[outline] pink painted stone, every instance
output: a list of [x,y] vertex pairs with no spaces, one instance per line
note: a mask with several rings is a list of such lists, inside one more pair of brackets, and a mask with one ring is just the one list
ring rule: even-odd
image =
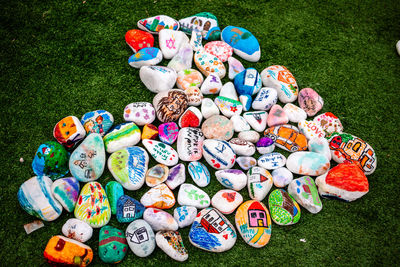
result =
[[299,92],[298,99],[299,104],[302,109],[306,112],[308,116],[313,116],[321,110],[324,104],[324,102],[320,95],[314,90],[311,88],[304,88]]
[[225,42],[221,41],[214,41],[212,42],[208,42],[204,47],[205,51],[215,56],[221,60],[223,62],[225,62],[232,56],[233,52],[233,48]]
[[275,104],[275,105],[272,106],[268,115],[267,121],[268,127],[271,127],[284,124],[287,124],[289,120],[287,115],[284,110],[280,105]]
[[179,129],[178,125],[174,122],[167,122],[169,123],[164,123],[159,126],[158,129],[159,133],[159,138],[162,142],[170,145],[174,143],[176,140],[178,136]]

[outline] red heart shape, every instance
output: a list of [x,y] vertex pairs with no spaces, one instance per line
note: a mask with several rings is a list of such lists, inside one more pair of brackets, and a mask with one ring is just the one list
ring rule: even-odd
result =
[[211,162],[214,163],[215,163],[215,159],[211,159]]
[[200,125],[200,121],[198,117],[190,110],[188,110],[181,116],[180,120],[181,128],[188,127],[199,127]]
[[214,165],[215,168],[220,168],[222,166],[218,163],[217,163],[215,164]]
[[235,199],[236,194],[235,192],[229,193],[226,192],[222,194],[223,199],[224,198],[229,202],[233,202]]
[[224,235],[223,236],[227,241],[228,237],[228,234],[226,234]]

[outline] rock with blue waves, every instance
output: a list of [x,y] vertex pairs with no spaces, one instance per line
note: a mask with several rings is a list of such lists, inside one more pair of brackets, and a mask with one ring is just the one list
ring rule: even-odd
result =
[[188,226],[191,225],[196,217],[197,213],[197,208],[192,206],[181,206],[174,209],[174,217],[177,222],[178,222],[179,228],[183,228]]
[[260,46],[258,41],[254,35],[249,31],[243,28],[239,27],[232,26],[228,26],[223,29],[221,35],[221,39],[233,47],[235,54],[244,59],[251,62],[256,62],[260,60],[261,54]]
[[131,222],[142,217],[145,210],[145,207],[138,201],[126,195],[122,195],[118,200],[117,205],[117,210],[116,215],[118,222],[122,223],[126,223]]
[[249,95],[240,95],[239,97],[239,101],[242,103],[243,107],[243,111],[249,111],[251,109],[252,105],[252,97]]
[[114,122],[114,120],[113,115],[109,112],[105,110],[96,110],[84,114],[81,119],[81,122],[87,134],[94,133],[98,133],[102,136],[103,136],[109,131],[112,126]]
[[67,177],[69,178],[64,178],[58,179],[54,182],[51,188],[54,198],[58,200],[63,207],[69,212],[73,211],[79,195],[80,190],[80,186],[78,181],[76,178],[72,177]]
[[222,169],[230,169],[235,163],[236,155],[234,151],[231,147],[228,142],[221,140],[212,139],[208,139],[203,142],[203,156],[206,160],[209,165],[215,169],[219,170]]
[[261,88],[262,84],[261,78],[257,70],[253,68],[248,68],[243,71],[235,76],[234,81],[234,85],[239,95],[250,95],[250,96],[258,93]]
[[54,141],[49,141],[40,145],[36,152],[35,156],[32,162],[32,168],[35,174],[39,176],[46,176],[53,179],[53,180],[64,176],[69,172],[68,165],[68,160],[69,156],[67,150],[60,144]]
[[128,62],[130,66],[135,68],[139,68],[143,66],[147,66],[156,65],[161,62],[163,58],[162,53],[159,48],[151,47],[147,47],[142,49],[130,57],[129,56]]
[[132,122],[128,122],[130,123],[125,123],[115,126],[109,133],[104,136],[104,144],[108,153],[112,153],[116,151],[126,147],[130,147],[136,145],[140,141],[141,137],[141,132],[138,126]]

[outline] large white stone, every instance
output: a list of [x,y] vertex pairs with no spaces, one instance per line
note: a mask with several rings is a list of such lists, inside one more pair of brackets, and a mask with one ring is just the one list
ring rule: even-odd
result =
[[162,29],[159,33],[159,45],[165,59],[170,59],[174,57],[178,52],[182,45],[186,43],[189,43],[189,39],[186,34],[180,31],[168,29]]
[[232,121],[235,132],[240,132],[250,130],[250,126],[247,122],[242,116],[238,115],[234,115],[229,119]]
[[221,213],[226,214],[230,214],[235,211],[238,206],[243,202],[243,198],[241,194],[240,193],[233,190],[228,189],[224,189],[219,191],[212,197],[211,202],[212,206],[220,211]]
[[260,138],[260,134],[257,132],[253,130],[246,130],[244,131],[243,131],[238,134],[238,138],[248,141],[252,143],[257,143]]
[[252,103],[252,108],[255,110],[263,110],[268,111],[272,106],[276,104],[278,100],[278,96],[277,92],[274,88],[266,87],[262,87],[255,98]]
[[150,255],[154,251],[156,243],[155,242],[155,235],[151,227],[145,220],[141,219],[137,219],[129,224],[125,232],[128,245],[134,254],[139,257],[146,257]]
[[209,74],[202,84],[200,89],[203,94],[215,94],[219,93],[223,85],[219,76],[213,73]]
[[307,118],[307,114],[304,110],[297,106],[291,103],[287,103],[283,108],[283,109],[288,117],[289,121],[295,123],[297,123],[303,120],[306,120]]
[[236,100],[236,101],[240,101],[239,100],[234,84],[231,82],[226,82],[222,87],[219,93],[219,96],[221,96]]
[[140,68],[139,75],[142,82],[143,82],[147,89],[154,93],[158,93],[162,91],[166,91],[173,88],[175,84],[177,77],[177,73],[172,69],[167,67],[161,66],[144,66]]
[[179,205],[184,206],[184,205],[191,206],[198,208],[204,208],[209,206],[210,204],[210,198],[207,193],[202,190],[199,188],[191,184],[190,184],[185,183],[180,186],[178,194],[178,201]]
[[246,174],[242,171],[237,169],[230,169],[226,170],[219,170],[215,172],[215,175],[218,181],[225,187],[229,189],[232,189],[236,191],[239,191],[244,188],[247,184],[247,178]]

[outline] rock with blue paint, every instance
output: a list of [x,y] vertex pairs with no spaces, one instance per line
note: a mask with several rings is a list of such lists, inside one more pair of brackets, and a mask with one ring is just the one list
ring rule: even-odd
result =
[[311,213],[315,214],[321,211],[322,207],[322,202],[319,196],[318,190],[314,181],[310,176],[304,176],[294,180],[289,184],[288,188],[288,192],[297,202]]
[[167,212],[160,209],[152,208],[148,208],[144,211],[143,218],[150,226],[151,226],[154,231],[169,230],[175,231],[178,230],[178,224],[177,222],[172,215]]
[[186,178],[185,169],[185,165],[181,163],[175,166],[170,169],[168,177],[165,183],[171,190],[173,190],[185,182]]
[[258,41],[252,33],[246,29],[240,27],[232,26],[228,26],[223,29],[221,35],[221,39],[233,47],[235,54],[244,59],[251,62],[256,62],[260,60],[261,54],[260,46]]
[[273,152],[275,148],[275,145],[273,140],[267,137],[263,137],[259,139],[256,144],[257,151],[261,154],[267,154]]
[[117,181],[127,190],[137,190],[141,188],[145,181],[145,175],[148,167],[149,157],[147,152],[143,148],[136,146],[128,147],[117,151],[111,154],[108,160],[108,168],[115,179]]
[[149,152],[154,159],[159,163],[163,164],[167,166],[173,166],[177,164],[179,159],[178,154],[175,150],[175,149],[168,145],[164,143],[158,141],[146,139],[145,139],[141,141],[145,147]]
[[248,141],[240,139],[241,138],[231,138],[233,139],[229,140],[229,143],[231,147],[237,155],[242,156],[252,156],[255,152],[256,149],[254,144]]
[[146,221],[142,219],[138,219],[130,223],[127,228],[125,232],[126,239],[129,246],[132,251],[136,256],[141,257],[146,257],[150,255],[154,250],[156,245],[155,240],[155,236],[154,232],[151,227]]
[[210,94],[215,94],[219,93],[223,85],[222,84],[221,79],[217,74],[213,73],[212,73],[208,75],[202,84],[200,89],[202,93],[207,95]]
[[52,221],[57,219],[61,214],[62,210],[62,206],[54,197],[51,191],[52,184],[53,184],[52,180],[48,177],[44,176],[36,176],[29,179],[22,184],[19,189],[17,194],[18,200],[22,208],[29,214],[39,218],[45,221]]
[[161,50],[157,48],[153,47],[146,47],[129,57],[128,62],[128,63],[131,67],[139,69],[139,68],[143,66],[147,66],[156,65],[162,61],[163,57]]
[[81,122],[87,134],[94,133],[98,133],[102,136],[104,136],[111,128],[114,122],[114,120],[113,115],[109,112],[105,110],[96,110],[84,114],[81,119]]
[[202,190],[199,188],[191,184],[190,184],[185,183],[180,186],[178,194],[178,201],[179,205],[183,206],[187,205],[188,206],[193,206],[197,208],[204,208],[209,206],[210,204],[210,198],[207,193]]
[[274,189],[269,196],[268,201],[269,209],[271,213],[272,220],[279,225],[291,225],[296,223],[300,220],[301,212],[300,208],[298,204],[292,196],[286,191],[282,189]]
[[247,122],[242,116],[238,115],[235,115],[230,118],[230,119],[232,122],[234,129],[235,132],[240,132],[248,130],[250,130],[250,126]]
[[288,169],[284,167],[280,167],[272,171],[271,176],[272,174],[274,185],[277,187],[282,188],[289,184],[293,179],[293,175]]
[[132,122],[128,122],[130,123],[125,123],[115,126],[109,133],[104,136],[103,141],[104,139],[104,144],[108,153],[112,153],[123,148],[128,147],[135,146],[140,141],[141,137],[141,132],[138,126]]
[[144,194],[142,196],[140,200],[141,203],[147,208],[168,209],[174,206],[176,202],[175,197],[172,191],[164,184],[160,184],[152,188]]
[[234,57],[230,57],[228,60],[229,67],[228,76],[230,80],[233,80],[237,74],[238,74],[245,70],[245,69],[241,62],[235,58]]
[[63,235],[67,237],[78,241],[83,243],[87,241],[92,237],[93,233],[93,229],[90,225],[85,222],[75,218],[71,218],[66,221],[62,227],[62,231]]
[[271,87],[277,90],[279,100],[283,103],[293,102],[297,99],[298,93],[298,86],[296,81],[294,77],[290,71],[286,67],[279,65],[275,65],[265,68],[261,73],[261,77],[264,87]]
[[243,198],[241,194],[240,193],[233,190],[228,189],[224,189],[219,191],[212,197],[211,201],[211,205],[222,213],[225,214],[230,214],[234,212],[239,205],[243,202]]
[[186,43],[189,43],[189,39],[186,34],[185,34],[181,31],[169,29],[162,29],[159,33],[159,45],[163,55],[165,59],[170,59],[174,57],[178,52],[182,45]]
[[169,173],[169,168],[166,166],[162,164],[158,164],[154,166],[150,168],[149,168],[146,174],[145,181],[146,179],[146,185],[150,187],[154,187],[166,181],[168,177]]
[[303,120],[306,120],[307,118],[307,114],[304,110],[297,106],[291,103],[287,103],[283,108],[283,109],[288,117],[289,121],[295,123],[297,123]]
[[257,70],[253,68],[248,68],[243,71],[235,76],[234,83],[236,89],[239,95],[254,95],[258,93],[261,88],[262,85],[261,78]]
[[247,178],[246,174],[242,171],[237,169],[228,169],[226,170],[219,170],[215,172],[215,175],[218,181],[219,182],[225,187],[232,190],[239,191],[244,188],[247,184]]
[[80,186],[78,181],[76,178],[72,177],[67,177],[69,178],[64,178],[58,179],[52,183],[51,190],[53,195],[56,200],[58,200],[65,210],[69,212],[73,212],[76,202],[77,202],[80,190]]
[[177,74],[175,70],[167,67],[161,66],[144,66],[140,68],[139,76],[141,80],[148,90],[154,93],[158,93],[160,92],[169,90],[173,88],[175,84],[177,78]]
[[286,157],[280,153],[278,152],[273,152],[271,153],[265,154],[261,156],[258,160],[258,165],[268,170],[274,170],[281,167],[285,166],[286,161]]
[[111,209],[111,212],[114,216],[117,212],[117,207],[118,199],[122,196],[124,195],[124,191],[122,185],[119,183],[115,181],[111,181],[106,184],[105,190],[108,197]]
[[222,169],[230,169],[235,163],[236,155],[234,151],[231,147],[228,142],[221,140],[212,139],[208,139],[203,142],[203,156],[209,165],[215,169],[219,170]]
[[200,211],[197,216],[193,223],[189,233],[189,239],[192,245],[201,249],[212,252],[223,252],[228,250],[232,248],[236,242],[237,236],[234,226],[230,223],[228,219],[215,208],[207,208]]
[[75,178],[81,182],[85,182],[94,181],[98,179],[103,173],[106,161],[105,150],[103,140],[100,134],[92,133],[86,137],[82,143],[74,150],[70,157],[69,162],[69,168],[71,173]]
[[83,126],[78,118],[74,116],[67,116],[58,122],[55,126],[53,130],[53,136],[60,144],[64,145],[67,149],[71,149],[73,147],[86,136],[86,132]]
[[200,162],[194,161],[195,162],[190,162],[188,166],[188,171],[191,177],[196,184],[196,185],[200,187],[204,187],[208,185],[210,182],[210,174],[206,166]]
[[35,156],[32,162],[32,168],[35,174],[39,176],[47,176],[53,180],[65,176],[69,172],[68,165],[69,156],[67,150],[60,144],[54,141],[49,141],[40,145],[36,152]]
[[124,109],[124,114],[123,116],[125,121],[132,122],[139,126],[142,126],[147,124],[151,124],[155,119],[155,110],[152,104],[148,102],[135,102],[127,105]]
[[243,111],[249,111],[251,109],[252,103],[252,99],[251,95],[247,95],[247,94],[245,95],[240,95],[239,97],[239,101],[242,103],[243,107]]
[[267,125],[267,121],[268,113],[265,111],[256,111],[252,112],[245,112],[243,115],[243,116],[249,124],[255,131],[260,132],[264,131]]
[[188,257],[188,252],[185,247],[183,243],[182,237],[178,231],[159,231],[156,235],[156,243],[159,248],[163,251],[170,257],[175,260],[181,262],[186,261]]
[[269,171],[264,168],[256,166],[251,168],[250,169],[247,173],[248,180],[247,181],[247,185],[250,198],[256,200],[261,201],[265,198],[272,187],[273,183],[273,179]]
[[210,74],[214,74],[218,76],[220,79],[224,78],[226,74],[226,70],[224,65],[222,61],[217,57],[207,52],[203,49],[196,52],[195,51],[194,57],[194,61],[197,67],[205,76],[209,76]]
[[248,141],[252,143],[257,143],[260,139],[260,134],[257,132],[253,130],[246,130],[244,131],[243,131],[238,134],[238,138]]
[[[257,165],[257,160],[253,157],[247,157],[243,156],[241,157],[237,157],[236,162],[239,166],[240,168],[244,170],[248,170],[252,167]],[[247,182],[247,177],[246,179],[246,184]]]
[[203,46],[202,43],[202,38],[203,40],[202,33],[197,29],[193,29],[195,30],[192,30],[190,42],[191,48],[196,52],[205,48]]
[[267,111],[271,109],[272,106],[276,104],[278,100],[278,96],[277,92],[274,88],[266,87],[262,87],[259,91],[256,97],[253,101],[252,104],[252,108],[255,110],[263,110]]
[[191,127],[186,127],[179,130],[177,142],[177,150],[179,157],[182,161],[196,161],[202,159],[203,147],[202,149],[204,139],[204,135],[200,129]]
[[112,226],[104,226],[100,229],[99,236],[99,256],[102,261],[106,263],[118,263],[123,260],[128,250],[128,246],[127,242],[124,232]]
[[188,226],[191,225],[196,217],[197,213],[197,211],[196,207],[190,206],[180,206],[174,209],[174,217],[177,222],[178,222],[179,228],[183,228]]
[[177,73],[183,70],[192,68],[193,54],[193,50],[191,44],[187,43],[184,43],[180,48],[177,53],[170,61],[167,66],[167,67],[172,69],[176,71]]
[[133,221],[142,217],[145,210],[145,208],[140,202],[129,196],[125,195],[123,195],[118,199],[117,204],[117,208],[116,217],[119,223],[128,223]]
[[216,40],[220,38],[221,31],[219,27],[218,21],[216,16],[209,12],[201,12],[189,17],[184,18],[179,20],[180,30],[188,34],[193,34],[192,32],[195,30],[199,31],[204,39],[209,41]]
[[179,30],[179,22],[172,18],[168,16],[164,15],[158,15],[152,17],[141,19],[137,22],[137,25],[139,29],[155,34],[157,34],[163,29]]
[[214,102],[219,109],[223,115],[229,118],[235,115],[240,115],[243,109],[242,103],[238,101],[233,99],[221,96],[219,96],[215,98]]
[[296,152],[289,155],[286,162],[286,167],[293,173],[301,175],[316,176],[322,175],[328,171],[330,167],[330,161],[323,155],[319,153],[313,152],[299,151],[301,152]]
[[331,159],[331,151],[329,147],[329,143],[327,139],[324,138],[314,137],[315,138],[311,138],[308,142],[308,149],[309,151],[319,153],[323,155],[330,161]]
[[227,140],[231,139],[234,133],[233,124],[231,121],[224,116],[218,115],[214,115],[204,121],[202,125],[201,129],[205,137],[205,138],[214,139]]
[[158,128],[159,140],[166,144],[171,145],[175,142],[178,136],[179,129],[178,125],[174,122],[169,122],[161,124],[160,124]]

